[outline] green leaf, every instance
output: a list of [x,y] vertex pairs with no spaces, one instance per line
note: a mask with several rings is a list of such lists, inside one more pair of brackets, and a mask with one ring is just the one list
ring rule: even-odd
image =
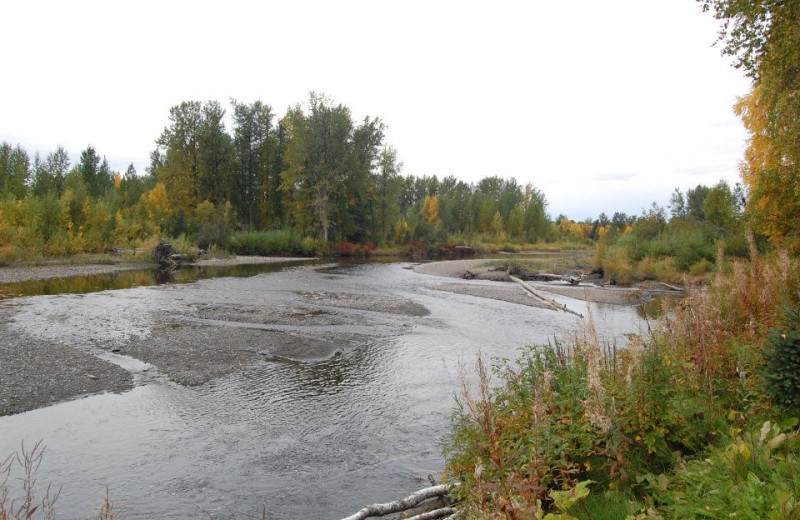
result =
[[[588,486],[594,481],[589,480],[580,482],[572,489],[565,491],[550,491],[550,496],[559,510],[566,512],[575,504],[588,496],[590,492]],[[549,515],[544,518],[548,520]]]

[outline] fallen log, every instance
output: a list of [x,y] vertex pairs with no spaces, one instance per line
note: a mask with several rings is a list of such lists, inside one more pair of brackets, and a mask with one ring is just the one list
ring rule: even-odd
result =
[[577,316],[583,318],[582,314],[578,313],[567,308],[566,305],[562,305],[551,299],[546,297],[537,291],[531,286],[522,280],[514,276],[510,276],[511,280],[519,284],[530,293],[554,310],[563,311]]
[[686,291],[682,288],[671,285],[664,282],[658,282],[661,286],[665,287],[670,290],[679,292],[683,292]]
[[[418,491],[401,500],[380,504],[373,504],[365,507],[353,515],[352,515],[341,520],[364,520],[371,517],[377,517],[404,511],[416,506],[422,502],[429,499],[446,495],[450,490],[450,486],[444,484],[426,488]],[[448,507],[435,510],[441,512],[440,516],[424,516],[434,512],[423,513],[412,518],[416,520],[431,520],[454,514],[455,510]]]

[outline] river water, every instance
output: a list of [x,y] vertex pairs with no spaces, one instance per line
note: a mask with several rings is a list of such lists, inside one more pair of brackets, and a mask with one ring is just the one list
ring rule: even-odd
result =
[[[376,328],[374,339],[323,362],[261,361],[196,387],[183,387],[164,378],[137,378],[137,386],[127,393],[95,395],[0,419],[0,457],[41,438],[47,451],[38,475],[41,482],[63,489],[57,504],[58,518],[93,518],[107,487],[115,503],[125,506],[124,519],[228,517],[245,514],[258,515],[264,507],[269,519],[334,519],[347,516],[369,503],[394,500],[427,485],[427,474],[438,478],[442,472],[441,440],[447,433],[462,366],[472,367],[479,352],[487,357],[514,358],[520,345],[543,343],[582,324],[574,315],[436,290],[436,285],[452,281],[413,272],[406,263],[372,263],[284,270],[243,278],[220,277],[182,284],[109,290],[87,294],[20,297],[2,302],[17,313],[19,325],[32,334],[57,336],[61,341],[77,344],[98,333],[123,342],[127,334],[146,334],[153,309],[199,301],[269,306],[286,304],[299,291],[384,295],[427,307],[429,315],[388,315],[380,309],[352,311],[365,329]],[[591,313],[601,336],[611,341],[647,328],[640,311],[633,307],[591,304],[556,296],[576,312]]]

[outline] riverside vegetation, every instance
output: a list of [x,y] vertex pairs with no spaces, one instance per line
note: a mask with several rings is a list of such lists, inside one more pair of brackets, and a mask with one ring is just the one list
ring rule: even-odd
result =
[[[479,360],[477,391],[466,385],[446,444],[447,478],[461,483],[455,490],[467,518],[571,518],[590,519],[633,518],[797,518],[800,513],[800,466],[797,430],[800,329],[799,298],[800,264],[783,252],[761,257],[753,246],[751,260],[727,261],[706,287],[693,293],[676,307],[671,318],[623,350],[600,344],[592,328],[554,345],[523,348],[517,361],[498,361],[491,369]],[[560,500],[559,492],[580,501]],[[493,374],[499,381],[498,387],[489,383]]]

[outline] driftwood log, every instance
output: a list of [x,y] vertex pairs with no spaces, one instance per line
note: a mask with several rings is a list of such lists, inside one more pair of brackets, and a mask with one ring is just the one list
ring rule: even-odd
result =
[[679,292],[685,292],[685,289],[668,284],[663,282],[659,282],[660,285],[668,289],[669,290]]
[[578,313],[567,308],[566,305],[562,305],[551,299],[546,297],[537,291],[531,286],[515,276],[510,276],[511,280],[519,284],[530,293],[538,299],[554,310],[570,313],[583,318],[582,314]]
[[[401,500],[380,504],[373,504],[365,507],[353,515],[352,515],[341,520],[363,520],[373,517],[379,517],[395,513],[406,511],[415,507],[421,503],[432,498],[443,497],[447,495],[451,488],[449,485],[436,485],[418,491]],[[454,518],[456,511],[453,507],[446,506],[411,517],[407,520],[433,520],[441,518]]]

